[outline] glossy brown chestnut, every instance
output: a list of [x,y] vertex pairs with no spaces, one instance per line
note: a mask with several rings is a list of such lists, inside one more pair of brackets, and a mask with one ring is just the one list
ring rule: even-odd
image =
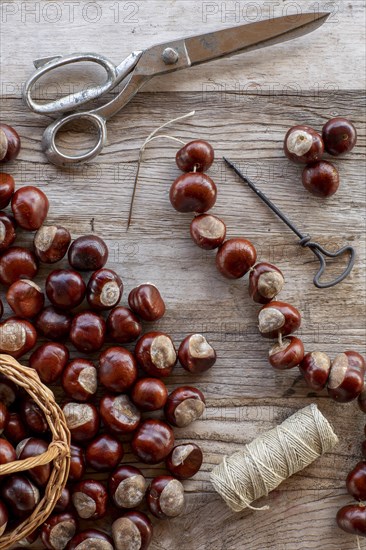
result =
[[135,348],[135,355],[138,362],[142,369],[149,375],[155,377],[166,377],[172,372],[173,368],[177,362],[178,357],[171,337],[161,332],[149,332],[140,337]]
[[102,517],[106,514],[106,510],[108,498],[107,492],[103,484],[95,480],[90,479],[78,482],[73,488],[72,495],[72,502],[76,510],[79,517],[83,519],[98,519]]
[[46,280],[45,288],[47,296],[50,301],[56,308],[70,310],[81,304],[85,296],[86,286],[80,274],[74,271],[66,270],[54,270],[49,274]]
[[289,129],[285,137],[284,144],[284,152],[289,159],[297,163],[309,163],[320,159],[324,152],[324,144],[321,137],[313,128],[302,125],[296,126]]
[[117,507],[128,509],[137,507],[143,501],[147,488],[147,483],[145,478],[140,470],[132,466],[123,465],[118,468],[110,475],[108,485],[110,496]]
[[16,460],[16,452],[12,444],[8,441],[2,438],[0,438],[0,464],[6,464],[12,462]]
[[0,323],[0,353],[6,353],[17,359],[32,349],[36,343],[37,339],[37,333],[33,325],[29,321],[22,319],[10,318]]
[[323,352],[315,351],[306,354],[299,365],[299,369],[309,387],[316,391],[320,391],[325,388],[330,373],[331,363],[329,356]]
[[5,404],[6,403],[4,403],[0,401],[0,435],[2,434],[5,428],[9,418],[9,413]]
[[[42,439],[31,437],[18,443],[16,450],[16,455],[18,460],[22,460],[28,458],[37,456],[45,453],[48,449],[48,443]],[[46,486],[51,473],[51,466],[49,463],[44,465],[35,467],[27,471],[27,474],[37,486],[42,487]]]
[[33,318],[43,309],[45,299],[44,294],[39,286],[32,281],[25,279],[20,279],[22,280],[15,281],[9,288],[6,294],[7,302],[16,315],[20,317]]
[[325,198],[333,195],[337,192],[339,185],[339,173],[335,166],[329,162],[324,160],[320,160],[309,164],[305,167],[302,173],[302,182],[306,190],[316,196]]
[[23,518],[29,516],[40,501],[40,493],[37,487],[28,479],[24,475],[14,474],[4,479],[0,489],[0,494],[10,514],[14,515],[17,518]]
[[8,418],[7,423],[4,430],[4,435],[13,445],[17,445],[20,441],[26,438],[29,434],[29,430],[27,426],[26,426],[21,418],[20,414],[16,412],[10,412]]
[[87,286],[86,296],[90,307],[99,310],[107,310],[116,306],[119,302],[121,298],[123,290],[123,284],[121,278],[113,271],[109,269],[103,268],[92,274]]
[[71,315],[65,311],[58,310],[52,306],[49,306],[40,312],[35,321],[35,325],[39,333],[46,338],[52,340],[63,340],[67,338],[69,334],[71,326]]
[[203,459],[203,453],[199,446],[194,443],[185,443],[176,446],[169,455],[166,460],[166,466],[173,476],[182,479],[187,479],[192,477],[200,470]]
[[147,493],[147,502],[150,512],[156,517],[160,519],[165,519],[171,517],[175,517],[179,515],[183,512],[185,502],[184,493],[184,488],[181,482],[174,478],[173,477],[164,475],[153,479]]
[[194,374],[198,374],[208,370],[216,363],[216,353],[212,346],[209,344],[204,336],[200,334],[191,334],[184,339],[181,344],[178,351],[178,357],[181,364],[186,370]]
[[169,396],[164,410],[165,412],[165,416],[169,423],[178,427],[183,427],[187,426],[200,417],[201,417],[205,410],[205,398],[201,391],[194,387],[187,386],[183,386],[175,389]]
[[69,231],[64,227],[57,225],[47,226],[43,225],[38,230],[34,238],[34,252],[41,262],[49,264],[55,263],[61,260],[66,254],[71,241],[71,236]]
[[112,539],[106,534],[94,529],[88,529],[78,533],[73,537],[68,546],[66,550],[114,550],[114,547],[112,543]]
[[0,537],[2,536],[5,531],[7,527],[7,523],[9,518],[7,509],[4,503],[0,501]]
[[364,389],[360,394],[358,397],[358,405],[361,411],[365,413],[366,415],[366,390]]
[[191,237],[195,244],[201,248],[207,250],[212,250],[217,248],[224,242],[226,235],[226,226],[224,222],[217,217],[210,214],[201,214],[193,219],[190,226],[190,231]]
[[357,133],[353,124],[347,119],[340,117],[331,118],[323,127],[322,132],[322,138],[324,142],[325,150],[330,154],[336,156],[343,154],[352,150],[356,143],[357,139]]
[[5,212],[0,212],[0,252],[1,252],[9,248],[9,247],[14,241],[16,237],[16,233],[15,220],[10,216],[4,213]]
[[0,262],[0,283],[6,286],[9,286],[19,279],[33,279],[36,275],[38,271],[38,264],[37,259],[33,252],[29,251],[28,249],[16,246],[8,249],[1,255]]
[[15,402],[17,395],[18,388],[14,383],[4,376],[0,375],[0,400],[5,406],[9,407]]
[[2,172],[0,175],[0,210],[2,210],[8,206],[10,202],[15,189],[15,183],[13,177],[9,174]]
[[45,434],[49,430],[49,426],[44,413],[37,403],[28,395],[24,396],[19,405],[20,413],[22,417],[23,422],[28,426],[29,430],[38,434]]
[[40,537],[44,547],[50,550],[62,550],[66,548],[69,542],[75,534],[77,529],[77,523],[75,517],[69,513],[63,513],[59,514],[54,514],[48,517],[41,527]]
[[149,419],[142,422],[135,433],[131,444],[133,452],[143,463],[152,464],[157,464],[163,461],[170,453],[174,445],[174,435],[173,431],[169,425],[162,421],[153,419]]
[[21,142],[20,138],[18,134],[14,128],[4,123],[0,123],[0,163],[5,163],[14,160],[18,155],[20,150]]
[[272,367],[281,370],[290,369],[298,365],[302,360],[304,356],[304,346],[302,342],[298,337],[291,336],[276,344],[269,350],[269,361]]
[[249,295],[257,303],[265,304],[271,301],[279,294],[283,287],[285,282],[284,277],[280,269],[273,265],[265,262],[262,262],[255,265],[252,269],[249,276]]
[[89,403],[80,403],[70,402],[63,406],[63,410],[69,430],[70,430],[72,441],[77,443],[89,441],[95,437],[99,428],[99,415],[95,406]]
[[93,312],[86,311],[78,314],[72,320],[69,336],[70,340],[77,350],[86,353],[97,351],[101,348],[105,340],[106,324],[103,318],[99,315]]
[[284,302],[276,301],[272,301],[261,308],[258,316],[259,326],[259,330],[262,336],[269,338],[276,338],[280,332],[284,337],[298,330],[301,324],[301,316],[299,311],[292,305]]
[[217,193],[217,188],[213,180],[206,174],[198,172],[188,172],[178,177],[173,183],[170,190],[170,201],[174,209],[182,213],[192,212],[203,213],[207,211],[213,207],[216,201]]
[[97,376],[97,371],[93,363],[88,360],[79,358],[70,362],[63,371],[61,382],[63,389],[67,396],[74,400],[83,402],[87,401],[94,396],[97,390],[98,383]]
[[86,463],[83,449],[76,445],[72,444],[70,447],[70,462],[69,481],[75,482],[80,480],[84,476],[86,468]]
[[61,513],[66,511],[69,507],[71,501],[71,497],[70,490],[68,487],[64,487],[59,498],[56,503],[55,507],[53,511],[55,513]]
[[139,425],[141,417],[140,411],[135,406],[127,395],[121,394],[123,395],[105,395],[101,398],[100,405],[100,414],[106,429],[117,434],[125,434],[134,431]]
[[38,188],[31,186],[26,186],[19,189],[12,195],[11,206],[13,214],[18,225],[25,230],[34,231],[40,228],[47,216],[49,208],[49,202],[47,196]]
[[137,381],[132,390],[131,394],[131,398],[134,404],[142,411],[155,411],[163,408],[168,398],[168,391],[165,385],[161,380],[154,378],[142,378]]
[[352,496],[357,500],[364,501],[366,498],[366,461],[360,461],[349,473],[346,480],[346,484],[347,490],[351,496]]
[[142,326],[140,321],[138,318],[129,308],[118,306],[111,311],[107,319],[107,333],[110,338],[117,343],[127,343],[135,341],[140,335],[142,331]]
[[3,313],[3,304],[1,298],[0,299],[0,318],[2,317]]
[[225,241],[219,249],[216,256],[216,266],[220,273],[227,278],[234,279],[243,277],[250,269],[255,264],[257,255],[256,250],[252,243],[246,239],[242,238],[234,238]]
[[32,354],[29,359],[29,366],[36,370],[42,382],[46,384],[54,383],[61,375],[69,359],[69,352],[65,345],[55,342],[48,342],[38,347]]
[[176,154],[176,163],[179,169],[185,172],[191,172],[195,171],[200,172],[204,172],[210,168],[214,160],[214,151],[211,145],[207,141],[201,140],[194,140],[183,146]]
[[109,471],[117,466],[122,460],[124,452],[122,444],[118,439],[107,434],[101,434],[89,443],[86,449],[86,461],[89,467],[97,471]]
[[338,526],[344,531],[358,536],[365,537],[366,535],[366,506],[360,503],[360,504],[347,505],[341,508],[338,512],[336,518]]
[[150,283],[146,283],[140,285],[132,290],[131,291],[128,297],[128,302],[131,310],[145,321],[155,321],[163,317],[165,313],[165,303],[159,291],[156,286]]
[[364,390],[365,361],[361,355],[354,351],[347,351],[336,356],[332,363],[328,383],[328,393],[331,398],[335,400],[343,403],[351,401],[357,398],[359,394]]
[[125,392],[131,388],[137,379],[138,374],[137,363],[135,358],[131,352],[124,348],[115,346],[108,348],[102,352],[99,358],[99,364],[98,371],[100,383],[109,390],[118,393]]
[[112,525],[112,533],[115,550],[147,550],[152,539],[153,531],[153,526],[146,514],[136,511],[131,511],[126,513],[121,517],[114,521]]
[[104,241],[100,237],[93,235],[87,235],[77,238],[71,245],[68,252],[68,259],[70,264],[75,270],[82,271],[95,271],[101,269],[106,264],[108,257],[108,249]]

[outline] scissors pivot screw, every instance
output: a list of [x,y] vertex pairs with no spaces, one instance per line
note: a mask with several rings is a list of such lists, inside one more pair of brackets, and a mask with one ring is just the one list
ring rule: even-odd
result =
[[177,63],[179,59],[179,54],[174,48],[168,47],[163,51],[162,56],[162,58],[165,64],[169,65],[173,65]]

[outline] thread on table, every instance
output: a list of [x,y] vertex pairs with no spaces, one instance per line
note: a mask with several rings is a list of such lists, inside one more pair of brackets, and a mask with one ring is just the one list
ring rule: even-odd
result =
[[313,403],[297,412],[287,419],[279,426],[261,435],[242,449],[229,457],[225,457],[222,462],[212,470],[210,478],[215,489],[233,511],[241,511],[246,508],[254,510],[267,510],[269,506],[255,507],[250,504],[262,497],[266,496],[286,479],[295,473],[303,469],[324,453],[332,450],[339,440],[327,420]]

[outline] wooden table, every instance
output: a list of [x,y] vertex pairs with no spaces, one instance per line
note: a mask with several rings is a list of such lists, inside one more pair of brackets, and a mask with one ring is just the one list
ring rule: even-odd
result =
[[[270,342],[261,338],[256,327],[258,307],[248,297],[247,280],[225,281],[215,269],[214,255],[194,247],[189,235],[190,215],[177,214],[168,200],[169,187],[179,172],[174,161],[175,143],[159,139],[145,151],[131,229],[125,231],[139,148],[148,134],[164,122],[195,109],[197,115],[170,128],[168,133],[186,140],[201,138],[211,141],[218,158],[210,171],[219,191],[214,213],[225,219],[229,236],[244,236],[254,242],[260,260],[272,261],[283,270],[287,283],[280,297],[302,310],[303,322],[300,333],[307,350],[321,349],[333,356],[347,348],[365,353],[365,168],[363,150],[365,143],[364,108],[364,4],[363,0],[326,2],[214,2],[183,0],[45,2],[2,2],[2,119],[19,130],[23,146],[18,160],[5,168],[15,176],[17,185],[36,184],[48,194],[51,204],[48,222],[67,225],[75,236],[93,232],[106,239],[110,249],[109,266],[119,272],[125,284],[124,304],[132,287],[149,279],[160,288],[168,306],[165,318],[155,326],[170,333],[177,345],[188,332],[203,332],[218,351],[216,367],[201,376],[190,376],[179,366],[168,380],[170,388],[184,384],[197,385],[207,396],[207,410],[203,419],[186,428],[176,430],[177,440],[198,441],[204,452],[203,469],[185,485],[188,500],[184,515],[171,521],[155,521],[154,550],[296,550],[355,550],[355,538],[340,531],[335,524],[336,511],[351,500],[345,490],[345,475],[359,459],[365,418],[354,403],[341,406],[329,400],[325,391],[318,395],[309,391],[297,369],[276,373],[267,363]],[[77,51],[97,51],[119,63],[129,52],[166,39],[303,10],[329,9],[333,14],[321,29],[301,39],[153,80],[108,126],[109,142],[100,158],[79,168],[62,170],[47,164],[40,148],[40,139],[48,119],[28,113],[21,100],[21,87],[32,70],[33,58]],[[215,464],[297,410],[314,401],[333,424],[340,441],[336,449],[284,483],[268,497],[269,511],[232,513],[210,485],[209,474]],[[283,134],[294,124],[308,124],[320,130],[326,120],[339,114],[353,120],[360,134],[356,148],[344,158],[335,160],[342,182],[337,194],[325,202],[307,194],[301,183],[301,168],[289,163],[282,152]],[[317,265],[311,253],[301,249],[285,226],[223,166],[222,154],[236,160],[269,196],[308,232],[330,248],[349,242],[357,248],[357,262],[350,278],[331,290],[317,290],[311,282]],[[49,81],[48,97],[57,89],[65,93],[80,83],[80,72],[75,71],[71,81],[63,77],[60,89]],[[149,478],[165,471],[159,466],[143,469]],[[135,460],[126,446],[125,462],[135,464]],[[86,69],[83,76],[90,82],[94,73]],[[31,236],[20,236],[18,243],[30,242]],[[39,281],[48,271],[42,267]]]

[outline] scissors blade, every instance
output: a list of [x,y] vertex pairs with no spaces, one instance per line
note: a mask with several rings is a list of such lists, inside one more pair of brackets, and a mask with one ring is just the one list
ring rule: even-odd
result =
[[229,56],[279,43],[299,37],[313,31],[322,25],[330,14],[326,12],[319,13],[304,13],[298,16],[290,15],[260,21],[192,37],[184,39],[188,55],[192,65],[201,64],[216,59]]

